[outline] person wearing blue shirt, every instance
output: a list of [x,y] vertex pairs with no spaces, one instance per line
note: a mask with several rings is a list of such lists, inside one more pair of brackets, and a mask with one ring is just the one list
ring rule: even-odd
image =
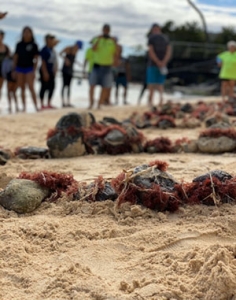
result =
[[[57,61],[56,54],[53,48],[57,42],[55,38],[55,36],[48,34],[45,37],[45,41],[46,45],[44,46],[40,52],[41,60],[40,75],[41,87],[40,91],[41,109],[48,109],[55,108],[51,105],[51,101],[52,97],[55,87],[55,77],[57,70]],[[47,90],[48,94],[48,101],[47,105],[44,105],[44,96]]]

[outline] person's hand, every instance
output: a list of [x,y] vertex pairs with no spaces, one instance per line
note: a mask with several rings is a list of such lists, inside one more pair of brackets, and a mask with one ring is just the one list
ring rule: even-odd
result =
[[163,61],[161,61],[159,65],[160,68],[166,67],[166,63]]
[[0,12],[0,19],[2,19],[9,13],[6,12],[2,13],[4,12]]

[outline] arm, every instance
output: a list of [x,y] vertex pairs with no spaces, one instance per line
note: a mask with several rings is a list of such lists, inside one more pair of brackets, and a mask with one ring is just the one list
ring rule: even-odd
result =
[[4,12],[0,12],[0,19],[3,19],[7,14],[7,12],[2,13]]
[[42,59],[42,67],[41,65],[42,73],[44,81],[48,81],[49,79],[49,75],[47,69],[45,60]]
[[66,53],[67,55],[68,47],[67,47],[65,48],[59,53],[60,57],[65,58]]
[[92,50],[95,51],[97,50],[98,46],[101,36],[100,36],[98,37],[97,37],[95,42],[92,47]]
[[169,61],[171,57],[172,53],[172,49],[170,45],[168,45],[167,48],[167,50],[164,58],[162,62],[163,66],[167,66],[166,65]]
[[154,63],[159,67],[161,66],[161,62],[156,55],[154,51],[154,49],[152,45],[149,45],[149,52],[148,50],[149,56]]

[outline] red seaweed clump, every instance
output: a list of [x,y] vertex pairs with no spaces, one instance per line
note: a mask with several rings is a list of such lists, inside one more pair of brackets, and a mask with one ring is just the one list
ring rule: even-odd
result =
[[177,196],[178,196],[174,189],[176,183],[170,174],[166,173],[167,163],[158,160],[146,165],[139,166],[131,170],[125,171],[118,175],[116,178],[112,179],[111,184],[117,193],[118,195],[117,201],[119,206],[123,203],[128,202],[131,204],[140,204],[148,208],[159,211],[173,211],[177,210],[181,201]]
[[227,180],[223,182],[217,178],[213,176],[212,178],[208,178],[201,182],[184,183],[182,184],[176,185],[175,189],[179,198],[183,199],[183,203],[190,204],[216,205],[223,203],[231,203],[236,201],[236,179],[235,177],[231,179]]
[[167,127],[174,127],[172,128],[176,127],[175,119],[171,116],[167,115],[163,115],[159,117],[157,122],[156,125],[157,126],[163,122],[163,121],[168,122],[169,126]]
[[144,144],[144,149],[146,152],[159,153],[171,153],[172,151],[172,143],[170,139],[165,137],[159,137],[153,140],[147,141],[145,145]]
[[71,195],[77,193],[78,189],[78,182],[74,179],[73,175],[69,174],[59,173],[46,171],[42,171],[40,172],[31,173],[25,172],[21,172],[19,176],[17,177],[20,179],[26,179],[31,180],[37,183],[41,186],[50,190],[50,194],[49,199],[54,200],[59,199],[63,192],[67,195]]
[[205,130],[200,133],[199,137],[203,137],[218,138],[222,136],[225,136],[232,139],[236,139],[236,130],[233,128],[224,128],[226,129],[218,128],[210,128]]

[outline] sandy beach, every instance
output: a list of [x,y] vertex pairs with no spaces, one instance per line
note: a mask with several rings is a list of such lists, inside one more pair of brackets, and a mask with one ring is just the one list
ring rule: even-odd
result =
[[[210,207],[199,205],[182,207],[175,213],[160,213],[149,210],[137,205],[132,206],[125,204],[118,210],[112,201],[91,204],[63,197],[55,203],[45,202],[31,214],[19,215],[0,206],[0,300],[38,300],[42,299],[79,300],[175,300],[236,300],[236,206],[225,204],[219,207]],[[210,170],[221,169],[235,176],[236,165],[236,153],[227,153],[220,155],[204,155],[199,153],[153,154],[144,153],[112,156],[106,155],[91,155],[67,159],[33,160],[11,159],[1,168],[0,181],[0,188],[4,188],[11,178],[15,178],[23,171],[39,171],[44,170],[71,173],[76,180],[90,182],[99,175],[109,179],[116,176],[123,170],[158,159],[169,163],[168,171],[178,180],[192,181],[193,178]],[[49,129],[54,127],[59,118],[64,114],[73,111],[81,113],[82,109],[60,109],[28,114],[6,115],[1,116],[1,146],[13,150],[17,147],[30,146],[46,147],[46,136]],[[147,111],[147,106],[107,107],[92,112],[98,121],[105,116],[112,116],[122,121],[136,111],[142,112]],[[148,138],[163,136],[173,139],[184,137],[197,138],[201,128],[193,129],[181,129],[177,128],[165,130],[149,128],[142,131]]]

